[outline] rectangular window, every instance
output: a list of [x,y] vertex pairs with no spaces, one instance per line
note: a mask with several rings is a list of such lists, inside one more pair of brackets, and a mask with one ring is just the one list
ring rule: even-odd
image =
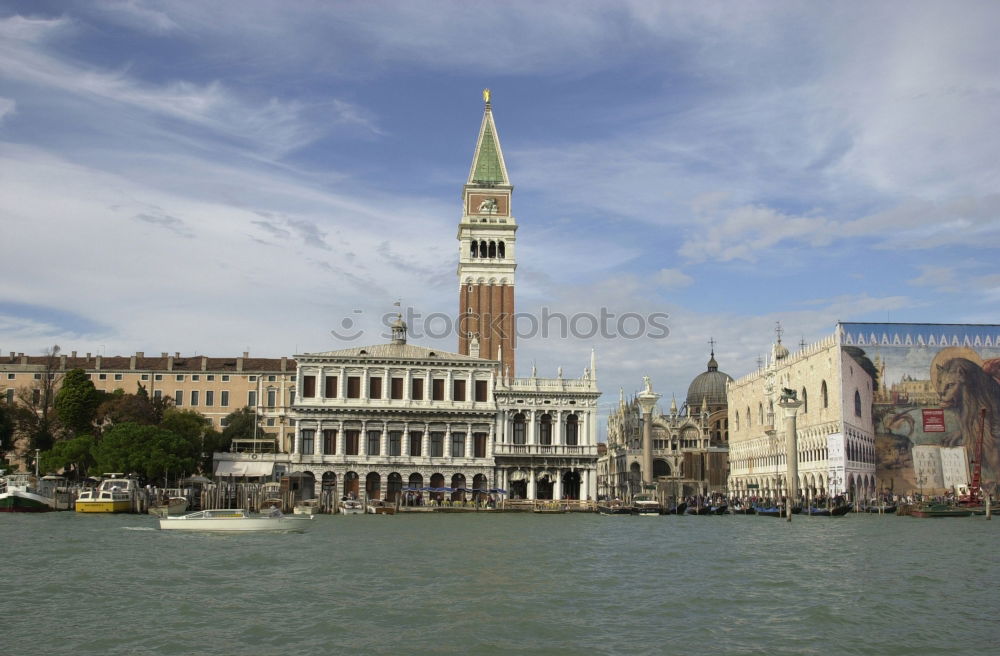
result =
[[356,376],[348,376],[347,394],[347,398],[355,399],[360,398],[360,377]]
[[214,406],[214,391],[208,390],[205,395],[205,406]]
[[162,381],[163,379],[163,375],[161,374],[155,374],[154,376],[154,380],[157,381]]
[[153,394],[153,398],[156,399],[161,399],[162,397],[162,390],[154,390]]
[[345,447],[346,455],[358,455],[359,449],[359,443],[360,431],[356,430],[345,430]]
[[444,400],[444,393],[445,379],[432,379],[432,400],[437,401]]
[[41,380],[42,377],[40,373],[37,373],[32,377],[36,380]]
[[215,376],[213,375],[207,375],[206,377],[207,381],[211,381],[210,382],[215,380]]
[[403,398],[403,392],[404,382],[403,378],[391,378],[391,399],[397,400]]
[[221,419],[220,417],[220,427],[224,428],[228,425],[228,421],[226,417],[222,417]]
[[316,395],[316,375],[305,375],[303,378],[303,397],[308,398],[314,398]]
[[123,374],[119,373],[115,373],[117,374],[114,374],[114,379],[115,381],[119,381],[123,380]]
[[107,380],[107,374],[103,373],[99,374],[99,380]]
[[270,387],[267,391],[267,407],[274,408],[276,404],[276,390]]
[[382,379],[379,377],[373,377],[369,379],[369,399],[382,399]]
[[294,405],[295,399],[295,389],[293,388],[289,390],[289,405]]
[[248,406],[253,407],[257,407],[257,394],[256,390],[252,390],[248,392]]
[[424,400],[424,379],[414,379],[411,383],[411,398],[414,400]]
[[466,380],[453,380],[453,401],[466,401]]
[[479,432],[473,434],[474,442],[474,458],[486,458],[486,447],[488,434],[486,433]]
[[174,397],[175,406],[181,407],[183,403],[183,390],[175,390]]
[[230,376],[228,375],[222,375],[222,382],[229,382],[230,380]]
[[199,405],[199,391],[190,391],[190,405],[195,406]]
[[255,375],[250,375],[252,376],[248,376],[249,383],[250,382],[256,382],[257,380],[257,376]]
[[275,382],[276,378],[274,375],[269,375],[267,378],[268,382]]
[[14,380],[15,378],[15,374],[13,373],[8,373],[7,375],[7,379],[10,380]]
[[431,432],[430,439],[431,442],[430,447],[431,451],[430,455],[433,457],[443,457],[444,449],[444,432]]
[[147,374],[141,374],[140,379],[143,381],[148,381],[149,377],[149,375]]
[[266,419],[266,424],[268,427],[272,427],[276,425],[275,420],[276,419],[272,417],[270,417]]
[[327,398],[337,398],[337,376],[325,376],[325,392],[324,396]]
[[451,454],[452,457],[464,457],[465,453],[465,433],[452,433]]
[[482,380],[476,380],[475,383],[475,402],[487,402],[487,389],[488,381]]
[[401,456],[402,440],[402,431],[389,431],[389,451],[388,456]]
[[178,382],[182,382],[185,380],[185,376],[183,374],[179,374],[175,376],[175,380]]
[[330,455],[336,454],[337,429],[323,429],[323,453]]
[[314,440],[315,430],[308,430],[304,429],[300,431],[301,437],[301,453],[306,454],[314,454]]
[[380,455],[380,444],[381,432],[376,430],[369,430],[367,433],[367,450],[366,448],[367,455]]
[[191,376],[192,380],[193,381],[200,381],[200,375],[196,374],[195,374]]
[[220,405],[223,407],[229,407],[229,391],[225,390],[221,392]]
[[421,456],[422,438],[422,432],[411,431],[409,435],[409,455],[415,457]]

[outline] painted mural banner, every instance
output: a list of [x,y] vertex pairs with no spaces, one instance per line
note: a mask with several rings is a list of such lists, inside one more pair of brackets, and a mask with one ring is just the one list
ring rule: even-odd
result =
[[841,327],[843,345],[861,349],[877,371],[873,401],[873,414],[876,436],[876,474],[880,489],[903,494],[918,490],[933,494],[951,491],[962,493],[970,482],[975,445],[982,435],[983,453],[982,472],[983,486],[995,493],[1000,475],[1000,325],[843,323]]

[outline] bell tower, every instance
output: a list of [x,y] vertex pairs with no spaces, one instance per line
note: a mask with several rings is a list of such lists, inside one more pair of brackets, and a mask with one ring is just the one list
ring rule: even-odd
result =
[[460,243],[458,271],[459,292],[459,353],[469,355],[475,337],[481,357],[501,360],[501,376],[515,377],[514,338],[514,311],[515,236],[517,225],[511,211],[511,187],[492,113],[490,92],[487,88],[483,93],[485,108],[468,179],[463,188],[463,209],[457,237]]

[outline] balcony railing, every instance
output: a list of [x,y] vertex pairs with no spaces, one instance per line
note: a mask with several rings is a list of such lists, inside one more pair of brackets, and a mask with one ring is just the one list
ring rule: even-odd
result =
[[517,444],[509,444],[499,443],[494,445],[493,452],[494,456],[597,456],[597,445],[579,445],[575,446],[563,445]]

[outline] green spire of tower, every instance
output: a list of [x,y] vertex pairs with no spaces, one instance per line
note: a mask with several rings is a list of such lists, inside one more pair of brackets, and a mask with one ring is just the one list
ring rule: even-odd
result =
[[485,111],[476,147],[473,164],[467,184],[489,186],[508,185],[509,181],[492,114],[489,90],[484,90]]

